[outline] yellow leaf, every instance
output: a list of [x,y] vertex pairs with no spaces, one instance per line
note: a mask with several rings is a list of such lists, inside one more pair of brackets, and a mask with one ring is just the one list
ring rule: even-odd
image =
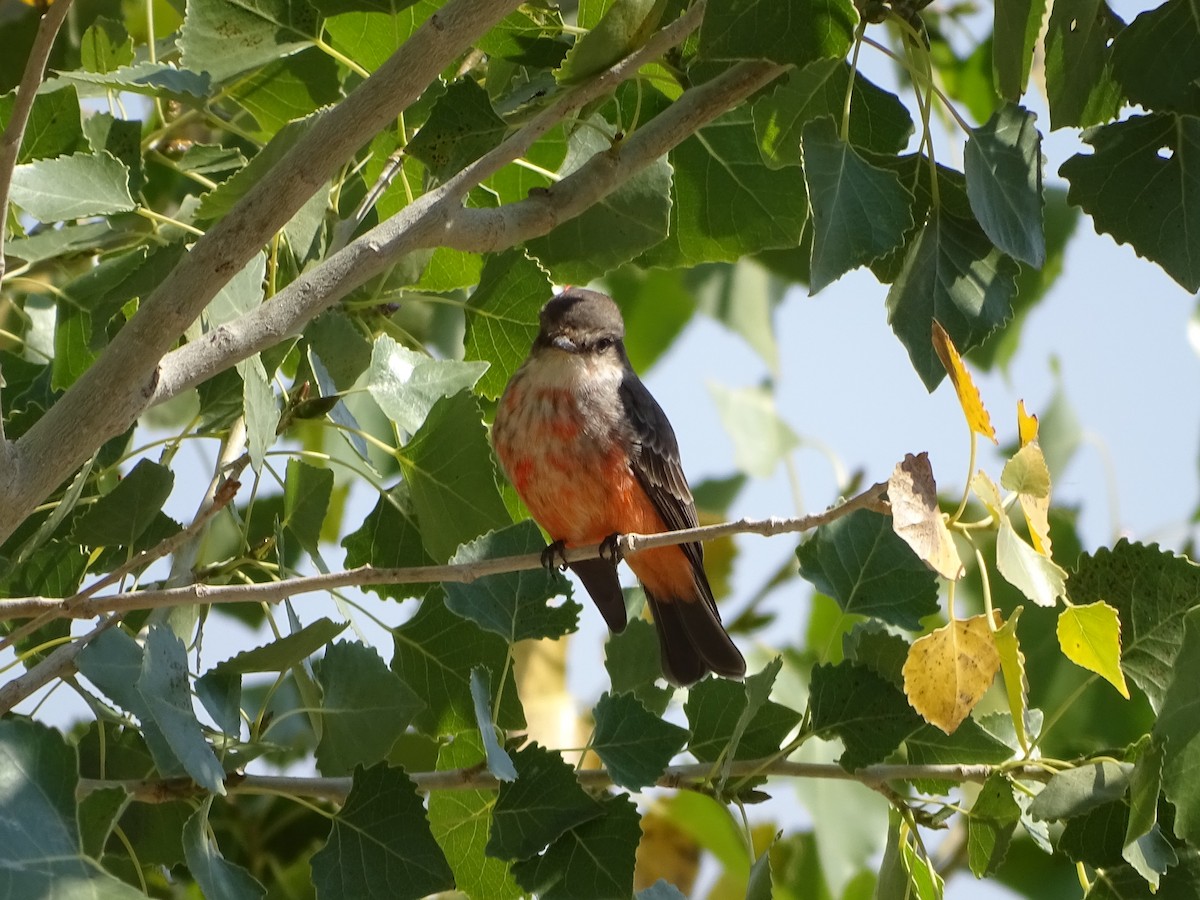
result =
[[971,483],[972,490],[996,522],[1000,522],[1006,518],[1001,497],[998,487],[984,471],[980,468],[973,477]]
[[1012,611],[1010,619],[995,632],[994,636],[1003,676],[1005,689],[1015,733],[1022,750],[1028,753],[1029,745],[1025,726],[1028,692],[1028,682],[1025,670],[1025,660],[1016,635],[1016,625],[1023,606],[1018,606]]
[[935,350],[947,372],[955,389],[968,424],[971,430],[997,443],[997,438],[988,413],[982,402],[979,392],[949,336],[936,319],[932,323],[932,340]]
[[1054,607],[1058,598],[1066,594],[1066,572],[1049,558],[1039,553],[1018,535],[1006,519],[1001,523],[996,544],[997,568],[1002,576],[1031,600],[1041,606]]
[[1050,494],[1050,474],[1039,445],[1035,442],[1026,444],[1005,464],[1001,474],[1001,485],[1009,490],[1039,498],[1048,498]]
[[1098,674],[1112,684],[1128,700],[1130,696],[1120,663],[1121,652],[1120,641],[1121,626],[1117,610],[1100,600],[1088,605],[1067,607],[1058,618],[1057,633],[1061,650],[1068,659],[1081,667]]
[[888,497],[892,508],[894,532],[909,545],[924,562],[947,579],[956,580],[963,574],[964,568],[937,503],[936,486],[927,453],[917,455],[907,454],[904,460],[896,466],[888,483]]
[[[927,721],[949,734],[953,733],[987,691],[1000,667],[1000,658],[993,633],[985,614],[963,620],[955,620],[916,641],[910,648],[903,670],[905,694],[913,708]],[[1001,623],[998,611],[994,616],[997,626]]]
[[1025,409],[1023,399],[1018,402],[1018,429],[1020,445],[1023,446],[1037,440],[1038,434],[1038,417],[1032,414],[1028,414]]
[[1049,534],[1048,512],[1050,503],[1049,498],[1039,498],[1024,494],[1019,494],[1018,499],[1025,517],[1034,548],[1039,553],[1047,557],[1051,556],[1052,543]]

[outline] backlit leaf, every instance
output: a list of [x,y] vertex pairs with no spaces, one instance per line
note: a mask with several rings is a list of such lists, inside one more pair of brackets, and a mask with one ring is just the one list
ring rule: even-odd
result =
[[915,456],[909,453],[895,468],[888,482],[888,497],[892,508],[893,530],[930,568],[949,580],[956,580],[962,576],[964,568],[938,504],[936,486],[927,453],[923,452]]
[[[906,695],[910,703],[924,719],[948,734],[953,733],[968,715],[990,686],[1001,664],[992,631],[984,614],[963,620],[957,619],[919,639],[913,644],[903,670]],[[996,612],[996,625],[1003,624]]]

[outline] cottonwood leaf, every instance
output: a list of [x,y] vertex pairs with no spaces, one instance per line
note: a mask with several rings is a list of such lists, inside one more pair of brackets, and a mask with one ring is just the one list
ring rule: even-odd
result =
[[907,232],[913,227],[912,196],[894,172],[876,168],[863,159],[850,145],[839,138],[832,118],[822,117],[805,125],[801,137],[801,151],[814,231],[811,264],[810,294],[814,294],[852,269],[879,259],[901,245]]
[[312,876],[319,896],[417,898],[454,888],[454,877],[443,853],[431,834],[422,800],[410,778],[402,771],[380,763],[366,769],[357,767],[347,801],[334,818],[327,841],[311,858]]
[[316,555],[332,494],[334,478],[331,469],[316,467],[300,461],[290,459],[287,464],[284,487],[284,514],[281,524],[310,554]]
[[380,335],[373,344],[367,386],[368,390],[385,414],[404,432],[411,435],[418,431],[435,405],[441,400],[473,387],[489,366],[485,361],[463,362],[452,360],[439,360],[406,348],[387,335]]
[[1083,668],[1097,673],[1114,686],[1123,697],[1129,699],[1129,691],[1120,665],[1121,653],[1120,619],[1117,610],[1102,601],[1082,606],[1070,605],[1058,616],[1057,633],[1060,648],[1066,657]]
[[923,561],[937,573],[952,581],[962,577],[964,568],[938,505],[935,483],[927,452],[916,455],[909,454],[895,467],[888,483],[888,497],[892,508],[893,530],[913,551]]
[[1017,606],[1011,611],[1009,619],[994,634],[1012,725],[1017,742],[1022,751],[1028,751],[1029,747],[1026,718],[1028,713],[1028,701],[1029,687],[1025,666],[1025,658],[1016,635],[1016,626],[1023,607]]
[[422,161],[439,180],[444,181],[495,147],[505,137],[506,123],[496,114],[486,91],[470,78],[460,78],[452,83],[436,102],[425,123],[405,148],[405,152]]
[[1005,99],[1016,101],[1024,94],[1027,85],[1037,41],[1045,12],[1046,0],[1014,0],[1014,2],[996,4],[994,9],[992,51],[992,71],[997,93]]
[[1068,200],[1092,216],[1096,229],[1112,236],[1117,242],[1130,244],[1137,254],[1160,265],[1173,279],[1193,293],[1200,288],[1200,247],[1187,236],[1200,232],[1200,116],[1155,114],[1134,117],[1087,132],[1083,139],[1094,148],[1090,155],[1075,154],[1061,166],[1058,173],[1070,182]]
[[838,761],[846,770],[853,771],[884,760],[911,734],[921,726],[921,719],[904,700],[903,695],[896,686],[866,666],[858,663],[843,662],[835,666],[819,664],[812,669],[810,691],[810,707],[813,733],[826,739],[835,736],[841,740],[845,748]]
[[491,688],[491,671],[484,667],[476,666],[471,669],[469,685],[474,707],[476,721],[484,748],[488,771],[501,781],[512,782],[518,777],[510,757],[497,739],[496,729],[492,719],[493,698]]
[[1001,474],[1001,485],[1007,489],[1037,498],[1048,498],[1050,494],[1050,474],[1040,447],[1035,443],[1025,443],[1013,457],[1006,462]]
[[1045,61],[1047,93],[1052,129],[1068,126],[1087,127],[1116,117],[1122,101],[1122,89],[1113,77],[1110,46],[1124,25],[1104,0],[1057,0],[1052,6],[1045,41]]
[[[912,645],[903,669],[905,693],[914,709],[926,720],[948,734],[953,733],[968,715],[990,686],[1001,664],[992,631],[984,614],[963,620],[957,619],[919,639]],[[1003,624],[996,612],[996,625]]]
[[269,672],[282,672],[307,658],[331,641],[346,628],[348,623],[336,623],[326,617],[321,617],[300,629],[259,647],[240,652],[216,665],[212,671],[234,674]]
[[[76,89],[69,85],[59,90],[39,90],[29,111],[24,134],[16,160],[19,165],[35,160],[65,156],[81,148],[84,140],[80,116],[80,103]],[[8,126],[16,100],[16,92],[10,92],[0,96],[0,128]],[[10,252],[11,244],[6,244],[5,251]]]
[[603,808],[581,788],[573,770],[558,754],[535,743],[531,743],[511,757],[519,775],[515,781],[501,783],[493,811],[491,829],[486,851],[488,855],[502,859],[523,860],[533,857],[572,828],[603,815]]
[[1173,678],[1165,694],[1153,732],[1156,739],[1165,744],[1162,775],[1162,783],[1165,796],[1175,807],[1174,833],[1194,845],[1200,835],[1200,784],[1195,775],[1200,755],[1200,692],[1196,691],[1200,680],[1200,609],[1193,609],[1184,617],[1182,646],[1173,666]]
[[700,56],[712,59],[767,59],[786,65],[802,66],[819,58],[843,58],[849,48],[858,17],[848,0],[776,0],[769,2],[754,0],[727,0],[707,12],[700,33]]
[[1020,808],[1013,795],[1013,787],[1007,778],[999,773],[988,778],[980,790],[967,818],[967,845],[969,866],[978,879],[989,876],[1003,863],[1020,817]]
[[997,444],[996,434],[977,387],[956,347],[943,327],[935,318],[932,323],[932,340],[935,351],[951,380],[968,425],[972,432],[977,433]]
[[1143,11],[1116,36],[1111,48],[1112,73],[1123,89],[1129,103],[1139,105],[1148,110],[1200,113],[1200,12],[1190,0],[1169,0],[1156,7]]
[[1067,573],[1051,559],[1041,554],[1017,534],[1006,518],[1001,522],[996,542],[997,569],[1004,578],[1028,598],[1040,606],[1053,607],[1059,598],[1067,595],[1066,584]]
[[711,381],[708,387],[726,432],[734,442],[735,460],[739,468],[752,476],[762,478],[770,477],[781,460],[800,444],[800,439],[777,411],[772,393],[762,388],[729,388]]
[[654,783],[663,772],[673,756],[680,750],[689,736],[687,730],[664,720],[647,710],[633,694],[616,694],[605,692],[592,710],[595,726],[590,748],[599,755],[616,785],[635,791]]
[[1043,202],[1040,134],[1036,127],[1036,115],[1015,104],[1008,104],[997,111],[985,125],[971,130],[964,152],[964,169],[971,208],[985,233],[999,249],[1010,256],[1038,269],[1045,264],[1046,244],[1043,226]]
[[237,74],[256,69],[311,45],[319,33],[319,18],[315,9],[304,0],[189,0],[179,39],[183,66],[198,72],[206,72],[217,82],[226,80]]
[[[375,506],[357,529],[343,537],[342,544],[346,551],[346,567],[353,568],[367,564],[381,568],[401,568],[434,565],[435,561],[424,546],[409,483],[400,480],[391,490],[381,494]],[[396,584],[371,584],[364,587],[380,596],[398,600],[423,595],[431,585],[420,583],[400,583]]]
[[938,585],[936,576],[893,529],[891,518],[869,510],[859,510],[820,527],[796,551],[801,575],[834,600],[845,613],[869,616],[914,631],[919,630],[922,617],[938,612]]
[[131,546],[154,521],[172,491],[175,473],[168,467],[143,458],[110,492],[98,500],[79,516],[72,531],[72,539],[91,547],[118,546]]
[[1104,761],[1085,764],[1059,772],[1052,777],[1031,804],[1029,811],[1033,817],[1044,820],[1061,820],[1077,817],[1124,796],[1128,788],[1130,775],[1134,768],[1132,764]]
[[183,829],[183,845],[187,866],[204,896],[226,898],[230,900],[250,900],[264,896],[267,889],[245,869],[225,859],[215,841],[209,836],[209,815],[214,798],[210,796],[201,803],[200,807],[188,820]]
[[122,65],[106,72],[69,71],[61,73],[60,77],[78,83],[99,86],[112,91],[120,91],[159,97],[168,96],[181,101],[195,102],[195,98],[207,98],[212,92],[210,72],[182,68],[170,62],[153,62],[143,60],[129,65]]
[[742,722],[742,715],[750,703],[744,685],[724,679],[709,679],[693,685],[683,708],[693,735],[687,748],[701,762],[713,762],[729,751],[736,732],[741,729],[733,759],[753,759],[767,756],[777,751],[785,737],[800,720],[800,713],[769,700],[764,702],[749,722]]
[[31,217],[43,223],[52,223],[72,219],[105,215],[133,210],[136,206],[129,192],[129,168],[106,151],[93,154],[80,153],[18,165],[12,172],[10,194],[13,203]]
[[248,451],[254,473],[260,473],[267,452],[275,440],[281,415],[270,380],[263,364],[260,354],[255,354],[235,366],[243,382],[243,407],[246,425]]
[[640,46],[658,25],[666,5],[665,0],[614,0],[607,8],[598,22],[586,33],[579,37],[568,52],[556,74],[558,81],[563,84],[574,84],[602,71]]
[[511,378],[528,354],[539,329],[539,310],[553,296],[548,275],[520,250],[511,250],[488,256],[466,309],[465,357],[470,360],[485,360],[490,364],[478,382],[478,392],[489,399],[498,398]]

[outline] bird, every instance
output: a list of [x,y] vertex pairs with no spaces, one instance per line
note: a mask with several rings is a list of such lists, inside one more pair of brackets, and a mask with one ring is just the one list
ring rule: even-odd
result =
[[[697,526],[696,506],[682,467],[677,439],[666,415],[632,368],[624,345],[625,327],[618,305],[604,293],[570,286],[541,307],[539,331],[524,362],[512,376],[498,402],[491,437],[501,466],[535,521],[549,534],[552,542],[542,558],[552,565],[564,548],[602,544],[615,551],[617,534],[652,534]],[[702,545],[695,542],[628,552],[623,557],[642,585],[658,634],[663,674],[669,682],[689,686],[709,673],[733,679],[745,677],[746,661],[723,626],[704,567]],[[617,573],[617,554],[611,551],[606,558],[569,562],[613,633],[624,631],[628,617]]]

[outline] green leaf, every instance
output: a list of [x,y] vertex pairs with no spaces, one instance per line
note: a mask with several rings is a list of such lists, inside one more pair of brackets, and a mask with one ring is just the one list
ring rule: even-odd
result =
[[48,223],[133,210],[136,206],[129,192],[129,169],[106,151],[95,154],[78,153],[19,165],[13,170],[11,184],[11,201],[39,222]]
[[314,121],[314,116],[302,120],[291,122],[274,134],[266,145],[243,167],[203,197],[195,213],[197,220],[216,220],[227,214],[246,193],[264,178],[267,174],[308,130]]
[[1046,820],[1060,820],[1080,816],[1124,796],[1128,788],[1133,765],[1106,761],[1081,765],[1058,773],[1049,780],[1030,806],[1030,814],[1036,818]]
[[[998,764],[1011,758],[1013,754],[1012,748],[982,727],[974,718],[968,718],[951,734],[947,734],[935,725],[923,724],[904,740],[910,762],[917,765]],[[919,790],[935,793],[945,793],[954,784],[951,780],[921,779],[915,782]]]
[[1054,607],[1058,598],[1066,595],[1066,572],[1051,559],[1037,552],[1031,545],[1018,535],[1009,521],[1005,519],[1001,522],[996,542],[996,568],[1004,578],[1030,600],[1043,607]]
[[183,65],[189,69],[208,73],[214,81],[221,82],[243,72],[257,69],[309,46],[318,34],[319,22],[316,10],[305,0],[189,0],[179,40]]
[[[445,585],[447,607],[453,612],[500,636],[509,644],[528,639],[558,638],[577,629],[581,605],[569,600],[557,606],[548,606],[546,601],[569,592],[568,582],[559,573],[540,568],[485,576],[468,583],[449,583]],[[542,534],[532,521],[526,521],[489,533],[460,547],[449,562],[458,565],[511,556],[539,553],[546,546]]]
[[1160,885],[1161,876],[1178,863],[1178,854],[1156,823],[1148,832],[1125,846],[1121,855],[1145,880],[1152,893],[1156,893]]
[[312,879],[319,896],[418,898],[454,887],[454,877],[444,855],[431,834],[422,800],[410,778],[403,772],[381,764],[355,770],[352,788],[345,804],[334,818],[326,844],[312,856]]
[[1200,11],[1191,0],[1169,0],[1159,6],[1141,13],[1115,38],[1111,50],[1112,73],[1123,89],[1128,102],[1155,111],[1173,111],[1200,114],[1200,38]]
[[590,746],[599,756],[608,770],[614,783],[634,792],[654,783],[688,738],[687,730],[665,721],[647,710],[633,694],[614,694],[605,692],[592,710],[596,728]]
[[1123,858],[1123,836],[1127,826],[1128,809],[1122,801],[1114,800],[1095,807],[1066,822],[1056,842],[1056,849],[1076,863],[1085,863],[1097,868],[1107,868],[1120,864]]
[[144,60],[130,65],[124,65],[105,73],[74,71],[61,73],[61,77],[74,82],[103,88],[107,90],[128,92],[157,97],[171,98],[194,103],[197,98],[207,98],[212,92],[210,72],[204,71],[195,71],[189,68],[181,68],[170,62],[152,62]]
[[238,653],[216,665],[214,671],[240,674],[264,672],[282,672],[306,659],[313,653],[330,642],[347,627],[347,623],[336,623],[325,617],[321,617],[303,628],[259,647]]
[[1020,808],[1013,796],[1013,786],[1003,775],[996,774],[989,777],[982,787],[970,811],[967,821],[967,847],[970,868],[977,878],[989,877],[1003,863],[1020,817]]
[[[381,495],[375,506],[357,529],[343,538],[342,545],[346,551],[346,567],[353,568],[364,565],[379,567],[398,568],[433,565],[434,561],[424,547],[408,483],[401,481],[386,493]],[[383,597],[399,600],[422,595],[429,587],[428,583],[400,584],[371,584],[363,587]]]
[[909,705],[900,689],[864,665],[843,662],[837,665],[817,665],[812,671],[810,691],[811,724],[814,734],[827,739],[832,736],[840,738],[845,748],[838,762],[849,771],[881,761],[897,748],[902,741],[921,726],[921,719]]
[[737,729],[743,729],[734,756],[735,760],[761,758],[776,752],[784,739],[800,720],[800,713],[772,701],[766,701],[748,723],[741,723],[742,714],[748,704],[745,688],[741,684],[723,679],[708,679],[695,685],[690,689],[684,709],[692,734],[688,749],[701,762],[715,762],[730,745]]
[[106,328],[110,320],[121,312],[123,307],[135,298],[147,296],[179,261],[186,249],[182,242],[152,249],[140,248],[131,252],[107,257],[92,269],[67,283],[63,290],[63,300],[87,312],[92,328],[89,346],[92,350],[100,350],[108,341]]
[[495,112],[486,91],[468,77],[453,82],[437,101],[426,122],[406,146],[406,152],[425,163],[429,169],[439,180],[444,181],[498,145],[506,133],[506,124]]
[[[823,116],[831,116],[840,123],[851,66],[843,59],[821,59],[793,72],[769,94],[758,99],[753,105],[753,121],[763,160],[768,167],[775,169],[800,163],[801,132],[807,123]],[[857,72],[851,94],[849,144],[881,153],[899,153],[906,145],[913,131],[913,123],[907,110],[895,95],[878,87]]]
[[1162,783],[1162,772],[1165,756],[1163,741],[1152,737],[1144,743],[1142,751],[1135,761],[1129,788],[1130,817],[1125,837],[1126,847],[1150,831],[1157,824],[1159,799]]
[[113,227],[108,220],[78,225],[66,225],[61,228],[44,231],[25,238],[19,238],[5,242],[5,253],[30,263],[38,263],[60,256],[68,256],[97,249],[113,235]]
[[1145,692],[1155,710],[1160,710],[1175,673],[1176,659],[1184,639],[1184,617],[1195,605],[1200,592],[1200,570],[1189,560],[1162,550],[1155,545],[1132,544],[1123,538],[1112,549],[1102,548],[1095,553],[1082,555],[1069,579],[1068,588],[1072,603],[1081,604],[1104,601],[1117,608],[1120,615],[1123,646],[1121,665],[1126,676]]
[[469,687],[469,673],[475,666],[483,666],[494,672],[506,672],[496,726],[506,730],[523,728],[525,723],[511,666],[507,665],[509,647],[501,638],[452,613],[446,608],[441,591],[435,590],[426,595],[415,615],[394,631],[395,649],[390,667],[426,703],[426,709],[416,717],[414,724],[422,733],[434,735],[454,734],[475,728],[474,706]]
[[1113,78],[1110,45],[1124,25],[1104,0],[1056,0],[1052,7],[1045,39],[1046,80],[1052,130],[1066,126],[1087,127],[1116,117],[1122,101],[1121,88]]
[[263,897],[267,890],[245,869],[224,859],[215,841],[209,837],[209,815],[214,798],[210,796],[202,802],[199,809],[188,819],[183,831],[183,846],[188,867],[198,886],[205,896],[238,900]]
[[629,897],[633,890],[636,853],[641,834],[639,815],[636,806],[627,795],[607,796],[600,803],[602,814],[573,827],[551,844],[544,854],[515,863],[512,868],[514,878],[527,890],[546,900],[570,900],[581,897]]
[[310,465],[290,458],[287,464],[284,488],[284,511],[283,526],[311,554],[316,554],[322,530],[329,507],[334,478],[331,470]]
[[1200,610],[1193,609],[1184,617],[1182,646],[1172,668],[1173,677],[1162,700],[1159,717],[1154,727],[1154,736],[1166,745],[1163,760],[1162,783],[1165,796],[1175,807],[1174,833],[1194,845],[1200,835],[1200,785],[1195,776],[1197,761],[1200,757],[1200,694],[1196,689],[1196,678],[1200,673]]
[[76,521],[72,534],[73,539],[91,547],[112,546],[130,546],[152,523],[170,494],[174,483],[174,473],[167,467],[142,458],[114,489],[88,508]]
[[492,717],[493,697],[491,691],[491,673],[487,668],[478,666],[471,669],[469,685],[474,707],[476,721],[484,748],[488,771],[501,781],[508,782],[514,781],[518,777],[510,756],[499,743]]
[[405,447],[400,461],[404,476],[409,484],[425,547],[437,562],[447,561],[461,544],[489,531],[512,524],[496,486],[493,461],[477,402],[467,394],[461,393],[437,402],[419,430]]
[[901,846],[901,858],[908,875],[916,900],[941,900],[944,894],[944,881],[923,849],[919,850],[911,842],[904,842]]
[[972,130],[963,156],[968,196],[973,210],[984,232],[1001,251],[1036,268],[1041,268],[1045,262],[1046,250],[1042,214],[1041,138],[1035,124],[1037,115],[1011,103],[999,109],[984,126]]
[[799,245],[809,211],[800,167],[790,165],[773,171],[763,166],[750,107],[744,107],[725,114],[670,151],[670,160],[674,168],[669,237],[640,258],[639,265],[681,267],[716,261],[734,261],[746,254],[769,248],[793,248]]
[[517,781],[501,783],[498,791],[486,852],[491,856],[503,859],[524,860],[536,855],[570,829],[603,814],[603,808],[584,791],[577,782],[574,771],[557,753],[546,749],[534,742],[512,755],[518,774]]
[[893,530],[890,517],[863,509],[821,527],[796,550],[801,575],[837,602],[845,613],[869,616],[914,631],[920,630],[920,619],[939,610],[937,577]]
[[95,789],[79,800],[77,812],[78,826],[83,854],[95,858],[100,858],[117,821],[128,808],[130,801],[128,793],[121,787]]
[[490,399],[498,398],[510,379],[527,355],[539,328],[538,311],[552,296],[550,281],[542,269],[519,250],[511,250],[488,256],[466,309],[467,316],[464,346],[466,359],[487,361],[490,365],[478,382],[478,393]]
[[251,465],[256,473],[260,472],[267,452],[274,443],[281,416],[272,385],[259,354],[237,363],[236,368],[243,382],[243,405]]
[[0,875],[8,897],[87,897],[102,900],[130,900],[144,895],[114,878],[81,853],[76,823],[75,791],[78,778],[75,751],[59,733],[43,725],[21,718],[0,719],[0,796],[5,797],[5,815],[0,816]]
[[642,618],[632,618],[623,632],[610,635],[605,646],[605,665],[613,694],[631,693],[652,713],[660,715],[664,712],[673,694],[673,689],[660,687],[656,682],[662,678],[659,644],[655,626]]
[[691,270],[642,269],[634,264],[609,272],[604,281],[607,291],[619,305],[626,327],[625,347],[632,366],[638,372],[646,372],[674,341],[695,313],[697,302],[688,283]]
[[1058,172],[1071,183],[1067,198],[1092,216],[1097,230],[1111,235],[1119,243],[1129,243],[1138,254],[1158,264],[1175,280],[1192,292],[1200,288],[1200,252],[1187,235],[1200,228],[1200,116],[1153,115],[1135,117],[1088,132],[1083,138],[1095,148],[1091,155],[1074,155],[1061,166]]
[[[429,819],[432,832],[444,852],[455,877],[456,887],[468,896],[513,900],[523,894],[512,878],[509,863],[486,856],[485,851],[491,814],[497,794],[490,790],[431,791],[428,801]],[[485,756],[478,734],[463,732],[439,748],[436,767],[440,771],[470,767],[483,763]]]
[[1127,700],[1129,693],[1120,665],[1121,652],[1120,623],[1117,611],[1106,603],[1098,601],[1091,604],[1070,606],[1059,615],[1057,630],[1060,648],[1065,656],[1078,665],[1100,675],[1112,684]]
[[196,695],[222,732],[231,737],[238,737],[241,732],[241,703],[242,687],[240,673],[215,668],[196,679],[195,686]]
[[321,108],[336,102],[341,96],[337,64],[327,51],[311,46],[295,54],[276,59],[237,81],[228,96],[254,117],[264,137],[272,135],[290,121],[300,119]]
[[734,442],[735,462],[741,470],[754,477],[767,478],[771,476],[782,459],[800,444],[800,439],[777,412],[771,392],[762,388],[728,388],[711,381],[708,387],[726,432]]
[[998,251],[975,222],[962,219],[939,208],[932,210],[928,221],[907,253],[904,266],[889,291],[887,301],[890,325],[908,352],[911,362],[928,390],[932,391],[947,374],[934,350],[930,336],[934,318],[942,324],[960,353],[966,353],[1011,316],[1018,267],[1014,260]]
[[188,683],[187,653],[182,642],[167,626],[153,625],[148,632],[137,687],[146,708],[175,756],[189,775],[198,785],[215,794],[225,795],[224,771],[206,738],[193,710]]
[[390,669],[373,649],[357,642],[340,642],[328,646],[324,657],[314,669],[324,697],[321,711],[323,727],[316,753],[318,768],[325,776],[348,774],[358,765],[369,766],[384,759],[395,741],[426,705],[421,698]]
[[317,0],[316,4],[322,13],[327,16],[324,26],[335,49],[352,56],[357,63],[369,71],[375,71],[406,41],[421,24],[440,8],[438,0],[352,0]]
[[569,84],[580,82],[606,69],[641,45],[658,24],[666,4],[664,0],[614,0],[597,23],[585,34],[578,38],[566,56],[556,74],[560,83]]
[[852,269],[879,259],[902,244],[906,233],[914,226],[911,209],[912,196],[894,172],[878,169],[868,163],[837,135],[833,118],[823,117],[805,125],[801,138],[801,150],[814,230],[811,269],[810,294],[814,294]]
[[133,62],[134,56],[133,42],[123,24],[119,21],[100,16],[84,33],[80,43],[80,59],[83,68],[89,72],[106,73]]
[[[58,90],[40,90],[35,96],[26,124],[25,132],[16,161],[21,164],[36,160],[64,156],[73,153],[83,145],[79,98],[74,86],[65,86]],[[6,127],[11,118],[15,100],[15,91],[0,97],[0,129]],[[9,253],[9,244],[5,248]]]
[[[670,192],[672,169],[666,158],[661,158],[622,182],[618,187],[582,213],[562,223],[545,235],[527,242],[526,248],[559,283],[584,284],[629,261],[658,244],[667,236],[671,214]],[[565,179],[586,165],[595,155],[611,152],[614,146],[613,126],[601,117],[593,116],[570,133],[566,158],[558,172]]]
[[132,194],[137,194],[145,187],[146,179],[143,167],[141,142],[142,132],[142,122],[135,120],[120,119],[102,111],[89,116],[84,122],[84,131],[91,149],[95,153],[107,152],[128,168],[128,187]]
[[1012,0],[996,4],[994,9],[992,51],[993,77],[998,95],[1015,103],[1024,93],[1027,85],[1037,41],[1045,11],[1046,0]]
[[470,389],[487,369],[487,363],[438,360],[406,348],[387,335],[380,335],[374,342],[367,385],[369,391],[386,415],[406,434],[413,434],[419,430],[439,400]]
[[[1196,900],[1197,894],[1196,885],[1200,883],[1200,855],[1193,850],[1180,852],[1178,864],[1170,868],[1162,879],[1156,893],[1150,893],[1144,876],[1129,865],[1112,866],[1098,873],[1091,889],[1086,896],[1086,900],[1145,900],[1152,897],[1158,900]],[[1062,883],[1075,885],[1064,878]]]
[[845,0],[728,0],[707,11],[700,33],[700,55],[709,59],[768,59],[781,64],[802,66],[818,58],[842,58],[848,50],[858,18],[851,4]]

